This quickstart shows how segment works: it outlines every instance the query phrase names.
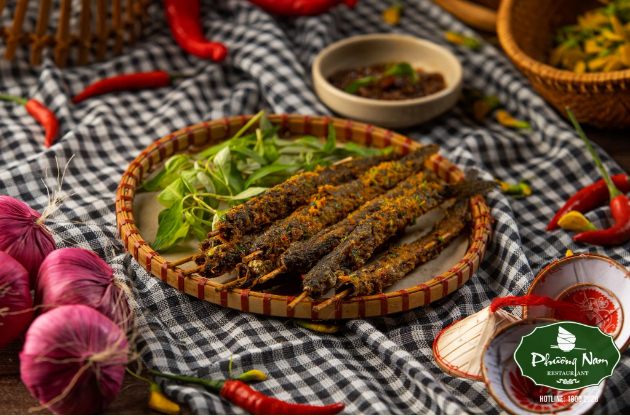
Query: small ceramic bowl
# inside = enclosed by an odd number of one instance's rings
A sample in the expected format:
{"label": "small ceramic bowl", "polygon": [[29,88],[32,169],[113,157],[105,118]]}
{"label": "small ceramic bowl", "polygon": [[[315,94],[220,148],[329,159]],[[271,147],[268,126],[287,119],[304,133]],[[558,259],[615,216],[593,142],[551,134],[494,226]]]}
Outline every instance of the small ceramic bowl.
{"label": "small ceramic bowl", "polygon": [[[461,63],[450,51],[429,41],[409,36],[389,34],[373,34],[349,38],[332,44],[319,53],[312,66],[313,79],[315,90],[320,99],[332,110],[345,117],[384,127],[397,128],[413,126],[429,120],[447,111],[455,105],[461,93],[463,74]],[[405,100],[390,101],[364,98],[344,92],[328,82],[327,78],[339,70],[371,65],[394,61],[407,61],[414,67],[429,72],[438,72],[442,74],[447,84],[445,89],[425,97]]]}
{"label": "small ceramic bowl", "polygon": [[[541,414],[578,415],[587,414],[598,403],[594,400],[573,402],[572,397],[578,396],[587,397],[601,397],[605,386],[605,381],[598,385],[574,391],[559,391],[542,386],[537,386],[528,378],[523,376],[520,369],[513,359],[513,354],[524,336],[530,334],[536,327],[551,324],[554,320],[544,318],[534,321],[521,320],[510,324],[498,330],[486,345],[482,354],[481,369],[483,379],[490,394],[502,408],[511,414],[521,415],[526,414]],[[537,395],[542,394],[562,397],[564,399],[547,403],[536,400]]]}
{"label": "small ceramic bowl", "polygon": [[[630,344],[630,319],[626,320],[628,311],[630,311],[630,272],[620,264],[608,257],[593,253],[576,253],[555,261],[545,267],[533,281],[528,291],[527,295],[547,296],[551,298],[572,303],[578,305],[588,320],[587,324],[599,326],[603,332],[612,336],[620,351],[624,351]],[[559,312],[543,306],[531,306],[523,308],[523,315],[527,318],[551,318],[559,320],[572,319]]]}

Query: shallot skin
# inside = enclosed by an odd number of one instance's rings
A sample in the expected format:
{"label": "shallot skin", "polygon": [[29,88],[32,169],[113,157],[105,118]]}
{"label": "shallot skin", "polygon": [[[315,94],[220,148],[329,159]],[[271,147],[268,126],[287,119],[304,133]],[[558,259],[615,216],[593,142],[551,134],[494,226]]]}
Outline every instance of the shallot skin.
{"label": "shallot skin", "polygon": [[95,309],[82,305],[69,305],[56,308],[36,318],[27,333],[23,350],[20,354],[20,370],[22,380],[34,397],[56,414],[92,414],[102,411],[111,403],[119,392],[122,385],[129,352],[128,342],[122,330],[109,319]]}
{"label": "shallot skin", "polygon": [[6,253],[0,251],[0,347],[3,347],[24,333],[31,322],[33,318],[33,305],[30,293],[29,276],[25,268],[18,262]]}
{"label": "shallot skin", "polygon": [[31,286],[34,286],[39,268],[45,257],[57,247],[51,234],[43,224],[37,222],[42,216],[23,202],[9,196],[0,196],[0,250],[5,252],[15,259],[28,271]]}
{"label": "shallot skin", "polygon": [[113,271],[106,262],[93,252],[79,248],[63,248],[54,251],[45,259],[40,268],[35,288],[35,303],[41,306],[41,312],[45,312],[62,305],[75,304],[87,305],[99,311],[119,325],[124,325],[128,323],[130,312],[124,293],[120,287],[116,286]]}

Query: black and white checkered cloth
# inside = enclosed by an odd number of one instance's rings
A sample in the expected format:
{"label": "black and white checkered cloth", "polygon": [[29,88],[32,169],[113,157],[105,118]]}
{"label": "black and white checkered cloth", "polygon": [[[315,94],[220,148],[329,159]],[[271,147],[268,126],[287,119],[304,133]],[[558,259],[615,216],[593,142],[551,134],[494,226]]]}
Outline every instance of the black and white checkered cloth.
{"label": "black and white checkered cloth", "polygon": [[[276,19],[243,0],[207,0],[202,5],[203,24],[208,38],[225,43],[231,51],[225,64],[217,64],[187,55],[172,41],[159,0],[150,6],[151,22],[138,45],[126,49],[123,55],[90,66],[57,69],[48,55],[38,69],[29,66],[27,49],[20,49],[14,62],[0,61],[0,92],[42,100],[60,119],[60,138],[50,150],[43,147],[43,130],[21,105],[0,102],[0,193],[15,196],[41,212],[47,202],[46,191],[40,180],[49,171],[56,172],[55,157],[63,164],[74,154],[64,182],[76,194],[66,202],[52,227],[59,245],[76,245],[93,250],[112,264],[118,278],[133,286],[133,305],[139,317],[139,349],[147,366],[169,372],[209,378],[226,378],[230,356],[234,358],[234,372],[255,368],[265,371],[270,380],[254,385],[257,390],[285,401],[320,404],[344,401],[348,414],[497,413],[502,411],[481,383],[456,379],[439,370],[432,357],[432,343],[440,329],[483,308],[496,296],[523,295],[534,277],[548,262],[563,256],[566,249],[603,253],[628,266],[630,262],[628,245],[607,249],[576,244],[567,231],[545,232],[547,222],[568,197],[600,175],[573,129],[542,100],[502,53],[487,43],[479,53],[446,43],[443,31],[473,32],[428,0],[404,0],[404,16],[399,27],[388,26],[379,15],[391,2],[383,0],[362,0],[354,11],[341,6],[325,16],[294,19]],[[466,85],[498,96],[508,112],[531,123],[533,131],[519,134],[490,120],[481,125],[472,121],[460,106],[431,122],[402,132],[423,143],[439,143],[441,154],[462,168],[475,167],[511,183],[530,176],[533,195],[517,201],[494,191],[487,198],[494,220],[494,236],[478,273],[457,292],[428,306],[385,317],[345,322],[341,334],[323,335],[286,324],[282,319],[244,313],[203,302],[183,294],[153,277],[122,249],[115,225],[115,193],[122,174],[132,159],[153,141],[183,127],[207,120],[265,110],[276,113],[329,114],[312,90],[309,68],[319,50],[333,42],[354,35],[377,32],[403,33],[431,40],[452,50],[464,64]],[[97,79],[118,74],[156,69],[197,74],[172,88],[106,95],[74,106],[69,99]],[[625,353],[594,412],[601,413],[629,413],[630,358]],[[194,413],[243,413],[241,409],[205,390],[166,382],[166,394],[189,404]],[[602,208],[586,215],[598,228],[607,227],[611,219],[608,208]],[[33,30],[37,16],[37,3],[32,1],[23,31]],[[1,17],[5,27],[10,20],[16,0],[10,0]],[[605,166],[614,174],[622,170],[600,150]]]}

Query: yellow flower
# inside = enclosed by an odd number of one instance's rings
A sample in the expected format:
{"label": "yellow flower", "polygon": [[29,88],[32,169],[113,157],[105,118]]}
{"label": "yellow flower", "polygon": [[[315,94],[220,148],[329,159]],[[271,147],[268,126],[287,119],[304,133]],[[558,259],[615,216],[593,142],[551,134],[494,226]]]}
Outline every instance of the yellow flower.
{"label": "yellow flower", "polygon": [[532,127],[525,121],[517,120],[513,118],[510,114],[503,110],[497,110],[497,121],[501,124],[505,126],[514,128],[519,129],[527,129]]}
{"label": "yellow flower", "polygon": [[445,34],[445,39],[450,43],[458,45],[462,45],[474,50],[478,50],[481,46],[480,42],[477,39],[454,32],[448,31]]}
{"label": "yellow flower", "polygon": [[611,15],[610,18],[610,22],[612,26],[614,33],[619,36],[623,41],[627,40],[627,38],[624,27],[619,20],[615,15]]}
{"label": "yellow flower", "polygon": [[562,216],[558,222],[558,225],[562,228],[568,230],[580,232],[594,230],[597,228],[581,213],[577,211],[570,211]]}
{"label": "yellow flower", "polygon": [[382,15],[383,20],[390,24],[395,26],[399,24],[402,12],[402,5],[397,0],[394,4],[383,12]]}
{"label": "yellow flower", "polygon": [[162,392],[159,386],[155,383],[151,383],[151,389],[149,401],[149,407],[153,410],[163,413],[172,415],[176,415],[180,414],[181,410],[180,406],[176,403],[167,398]]}
{"label": "yellow flower", "polygon": [[584,61],[580,61],[578,62],[577,62],[573,69],[573,72],[578,73],[582,73],[586,72],[586,65]]}

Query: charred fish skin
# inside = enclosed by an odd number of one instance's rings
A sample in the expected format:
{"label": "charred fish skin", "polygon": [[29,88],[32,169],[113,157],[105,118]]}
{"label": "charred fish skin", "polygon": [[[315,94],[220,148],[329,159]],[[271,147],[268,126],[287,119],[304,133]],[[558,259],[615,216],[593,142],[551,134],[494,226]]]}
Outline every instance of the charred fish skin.
{"label": "charred fish skin", "polygon": [[469,220],[469,205],[467,199],[458,199],[451,207],[446,210],[444,218],[436,223],[429,234],[412,243],[390,248],[386,255],[373,264],[362,268],[346,277],[341,277],[337,286],[339,290],[348,286],[353,288],[352,296],[367,296],[382,293],[384,288],[392,285],[400,280],[419,265],[424,263],[438,255],[459,235]]}
{"label": "charred fish skin", "polygon": [[369,216],[354,229],[339,245],[312,268],[305,276],[303,282],[303,289],[309,292],[310,298],[317,299],[337,285],[337,278],[361,267],[372,255],[375,249],[410,223],[417,217],[438,206],[443,200],[440,194],[443,190],[441,185],[434,183],[424,183],[416,192],[408,197],[384,200],[379,209]]}
{"label": "charred fish skin", "polygon": [[216,228],[219,232],[219,237],[223,242],[239,241],[247,231],[257,228],[276,219],[285,217],[299,206],[307,203],[311,195],[315,193],[320,185],[327,184],[336,185],[356,178],[368,169],[385,161],[397,159],[399,155],[389,154],[365,158],[355,159],[339,165],[319,168],[317,172],[307,172],[291,177],[286,181],[270,189],[260,196],[233,208],[221,218]]}
{"label": "charred fish skin", "polygon": [[279,256],[295,242],[307,240],[330,225],[341,220],[365,203],[384,193],[412,174],[416,174],[424,168],[426,158],[437,152],[438,146],[425,146],[396,161],[384,162],[364,173],[356,180],[336,186],[324,185],[319,188],[318,193],[313,196],[309,205],[298,209],[288,217],[275,222],[268,231],[255,240],[252,246],[252,252],[261,251],[260,257]]}
{"label": "charred fish skin", "polygon": [[288,270],[299,272],[306,272],[344,240],[358,225],[362,221],[374,212],[381,209],[382,202],[389,198],[396,198],[410,195],[414,193],[417,187],[421,186],[424,181],[425,173],[421,172],[406,179],[389,191],[366,203],[343,220],[320,232],[308,241],[295,243],[281,256],[280,263]]}

